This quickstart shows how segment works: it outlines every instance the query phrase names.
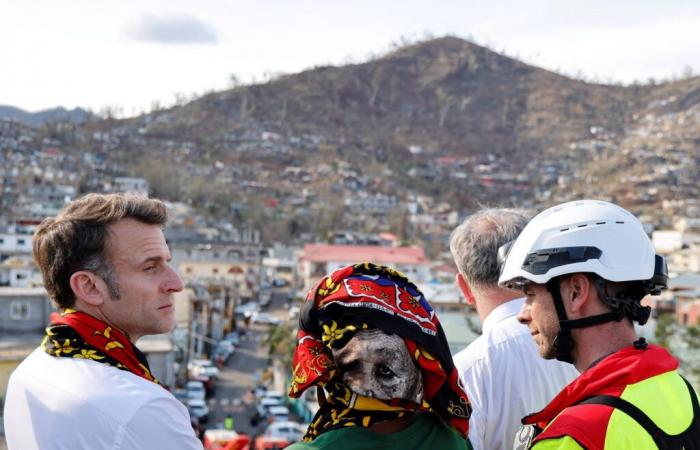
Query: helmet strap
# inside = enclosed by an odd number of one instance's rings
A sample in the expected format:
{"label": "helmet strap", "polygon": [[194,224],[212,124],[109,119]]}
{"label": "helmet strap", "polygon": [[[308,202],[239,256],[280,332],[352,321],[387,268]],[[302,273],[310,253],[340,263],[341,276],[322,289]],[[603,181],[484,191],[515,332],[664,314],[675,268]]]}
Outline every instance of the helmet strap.
{"label": "helmet strap", "polygon": [[574,320],[569,320],[567,316],[560,290],[560,277],[555,277],[547,282],[546,287],[552,297],[559,321],[560,329],[555,339],[554,344],[556,352],[556,359],[563,362],[573,363],[573,358],[572,353],[574,342],[571,334],[571,330],[593,326],[613,321],[621,321],[625,316],[623,311],[618,310]]}
{"label": "helmet strap", "polygon": [[556,352],[556,359],[563,362],[574,363],[571,352],[573,348],[573,339],[571,335],[571,329],[562,324],[569,322],[566,313],[560,291],[560,280],[558,276],[546,282],[546,287],[553,299],[554,304],[559,321],[560,327],[559,331],[556,336],[553,344]]}

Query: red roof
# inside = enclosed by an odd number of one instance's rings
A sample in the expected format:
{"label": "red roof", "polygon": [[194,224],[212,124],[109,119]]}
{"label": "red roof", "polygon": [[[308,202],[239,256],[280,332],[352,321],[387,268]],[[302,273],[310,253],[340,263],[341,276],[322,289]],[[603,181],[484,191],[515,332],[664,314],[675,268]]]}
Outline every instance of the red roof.
{"label": "red roof", "polygon": [[384,240],[393,241],[397,240],[396,235],[395,235],[392,233],[387,232],[383,232],[378,234],[379,237]]}
{"label": "red roof", "polygon": [[306,244],[304,247],[304,253],[302,259],[313,262],[363,262],[367,261],[379,264],[428,264],[423,249],[419,247],[394,247],[372,246],[338,245],[318,244]]}

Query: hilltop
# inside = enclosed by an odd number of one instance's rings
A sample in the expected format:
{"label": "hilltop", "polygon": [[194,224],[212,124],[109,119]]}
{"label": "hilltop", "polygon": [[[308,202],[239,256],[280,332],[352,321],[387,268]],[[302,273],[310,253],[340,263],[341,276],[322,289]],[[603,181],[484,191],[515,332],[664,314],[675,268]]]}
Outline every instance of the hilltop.
{"label": "hilltop", "polygon": [[281,134],[319,134],[345,142],[370,143],[374,146],[403,151],[410,145],[419,146],[431,154],[476,155],[486,153],[511,156],[528,154],[590,136],[590,127],[605,123],[611,131],[622,131],[629,121],[628,111],[642,105],[653,89],[588,84],[522,63],[461,39],[446,37],[403,48],[367,63],[335,67],[320,67],[297,74],[284,76],[264,84],[242,87],[206,96],[182,107],[173,109],[170,123],[153,129],[154,133],[168,136],[185,134],[188,139],[224,139],[230,131],[253,124]]}
{"label": "hilltop", "polygon": [[321,67],[204,96],[186,104],[123,120],[94,120],[80,126],[52,126],[38,129],[27,147],[59,149],[86,167],[76,170],[78,191],[99,190],[115,175],[144,176],[151,184],[152,195],[190,203],[213,217],[262,229],[268,239],[303,234],[322,237],[331,229],[354,227],[365,231],[390,230],[402,237],[428,236],[451,225],[457,216],[482,203],[539,207],[566,199],[584,196],[616,200],[637,212],[664,215],[660,206],[666,201],[681,202],[674,214],[684,210],[683,201],[700,195],[695,183],[700,143],[700,77],[654,85],[605,85],[573,79],[518,61],[459,38],[445,37],[403,47],[366,63]]}
{"label": "hilltop", "polygon": [[64,122],[83,123],[94,118],[93,114],[82,108],[74,108],[70,110],[62,107],[58,107],[34,112],[28,112],[22,109],[6,105],[0,105],[0,118],[14,119],[26,125],[33,126],[41,126],[49,122]]}

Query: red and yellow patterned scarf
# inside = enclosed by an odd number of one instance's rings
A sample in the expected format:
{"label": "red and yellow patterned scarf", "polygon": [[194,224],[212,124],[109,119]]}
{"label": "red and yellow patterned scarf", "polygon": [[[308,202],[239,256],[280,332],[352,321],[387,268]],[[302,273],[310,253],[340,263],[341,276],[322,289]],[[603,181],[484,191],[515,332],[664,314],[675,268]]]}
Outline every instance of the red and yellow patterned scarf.
{"label": "red and yellow patterned scarf", "polygon": [[53,313],[42,344],[44,351],[51,356],[88,359],[131,372],[147,380],[160,384],[151,373],[145,356],[120,330],[113,328],[104,322],[85,313],[66,308],[59,314]]}
{"label": "red and yellow patterned scarf", "polygon": [[[309,294],[300,314],[300,323],[293,363],[293,373],[289,393],[290,397],[298,397],[311,386],[323,387],[328,394],[325,401],[312,421],[303,440],[309,442],[328,430],[351,426],[369,427],[380,422],[398,419],[413,411],[421,410],[438,416],[466,438],[471,410],[467,396],[460,383],[443,330],[433,310],[417,287],[397,271],[368,263],[344,267],[324,278]],[[344,383],[335,366],[331,350],[343,348],[357,332],[368,328],[377,328],[402,337],[410,355],[423,376],[423,399],[420,405],[404,399],[384,400],[366,397],[353,392]]]}

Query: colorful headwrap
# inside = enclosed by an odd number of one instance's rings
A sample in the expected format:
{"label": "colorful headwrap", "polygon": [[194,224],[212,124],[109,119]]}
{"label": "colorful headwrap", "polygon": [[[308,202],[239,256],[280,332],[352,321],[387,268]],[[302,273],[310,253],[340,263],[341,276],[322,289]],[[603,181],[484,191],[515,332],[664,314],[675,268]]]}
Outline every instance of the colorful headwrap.
{"label": "colorful headwrap", "polygon": [[[310,441],[322,433],[333,429],[350,426],[368,427],[376,423],[403,417],[407,412],[421,410],[437,415],[466,438],[471,408],[454,366],[445,335],[436,315],[419,289],[398,271],[368,263],[362,263],[340,269],[323,279],[309,294],[300,314],[300,323],[293,363],[293,374],[289,393],[290,397],[299,397],[308,387],[321,386],[327,393],[326,399],[312,421],[303,440]],[[421,373],[423,381],[423,397],[422,404],[400,399],[384,400],[362,396],[350,390],[335,367],[331,349],[342,349],[357,332],[371,327],[400,336]]]}

